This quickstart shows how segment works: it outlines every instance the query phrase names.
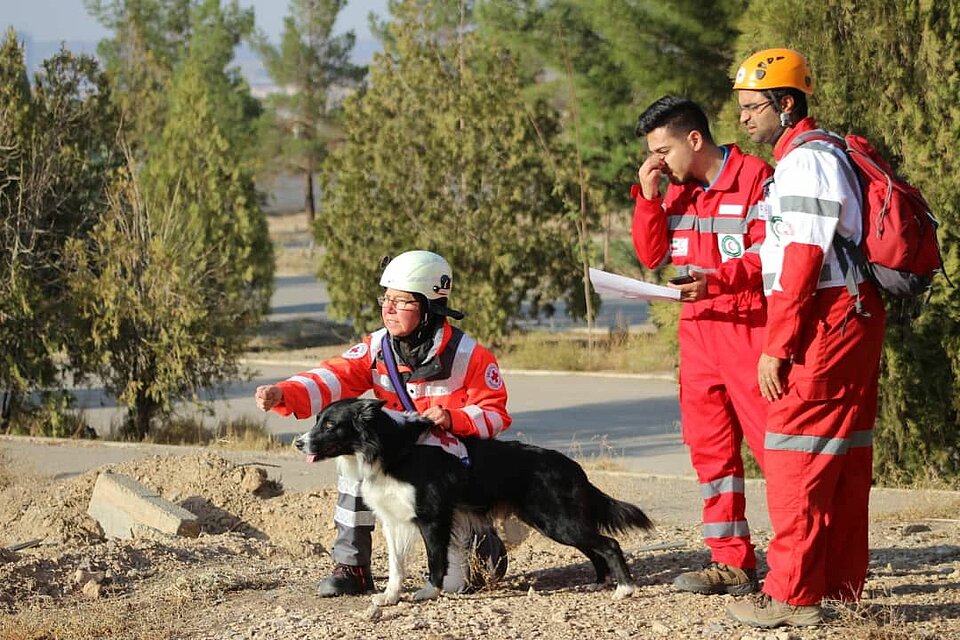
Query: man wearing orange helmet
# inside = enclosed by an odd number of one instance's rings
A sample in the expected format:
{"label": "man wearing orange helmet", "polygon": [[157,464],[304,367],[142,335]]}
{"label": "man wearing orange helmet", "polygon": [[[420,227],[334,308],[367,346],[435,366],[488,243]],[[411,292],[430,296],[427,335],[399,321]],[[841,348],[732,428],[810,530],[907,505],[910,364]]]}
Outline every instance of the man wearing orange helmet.
{"label": "man wearing orange helmet", "polygon": [[[885,308],[878,292],[852,265],[834,239],[836,235],[859,243],[862,230],[862,195],[857,175],[844,151],[829,143],[797,138],[819,127],[807,113],[807,99],[815,88],[806,58],[791,49],[768,49],[753,54],[739,67],[734,84],[740,107],[740,121],[754,142],[772,145],[777,166],[761,207],[767,230],[760,252],[767,305],[767,332],[757,371],[761,393],[769,401],[764,452],[768,507],[774,534],[766,553],[769,567],[761,595],[733,603],[727,610],[731,617],[751,626],[812,625],[821,623],[820,602],[825,599],[848,601],[860,598],[868,562],[868,502],[872,476],[872,431],[876,415],[879,362],[884,332]],[[859,300],[847,291],[845,277],[858,281]]]}
{"label": "man wearing orange helmet", "polygon": [[[711,553],[710,563],[701,569],[680,574],[673,583],[678,590],[704,594],[749,594],[756,590],[756,558],[745,513],[744,470],[740,446],[745,439],[761,465],[766,406],[753,376],[762,343],[765,317],[758,250],[764,234],[764,223],[757,218],[756,204],[773,169],[761,159],[743,153],[736,145],[716,145],[703,110],[689,99],[666,95],[649,106],[639,117],[635,133],[646,138],[649,154],[638,170],[639,183],[631,190],[635,201],[632,235],[637,258],[650,269],[670,262],[691,276],[692,282],[680,285],[684,306],[678,323],[680,403],[683,437],[699,480],[703,504],[703,538]],[[660,181],[664,175],[670,180],[665,194],[661,194]]]}

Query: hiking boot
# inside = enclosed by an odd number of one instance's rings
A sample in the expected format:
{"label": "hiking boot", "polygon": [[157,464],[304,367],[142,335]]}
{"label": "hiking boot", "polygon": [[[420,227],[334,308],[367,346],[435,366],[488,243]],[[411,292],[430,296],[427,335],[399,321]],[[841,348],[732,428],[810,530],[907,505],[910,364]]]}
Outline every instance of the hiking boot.
{"label": "hiking boot", "polygon": [[819,625],[822,621],[821,610],[819,606],[792,605],[778,601],[763,592],[750,598],[743,599],[728,606],[726,610],[729,617],[751,627],[771,628],[783,625],[802,627]]}
{"label": "hiking boot", "polygon": [[343,595],[361,595],[374,589],[372,578],[369,566],[354,566],[337,563],[331,575],[319,582],[318,587],[318,595],[322,597],[329,597]]}
{"label": "hiking boot", "polygon": [[747,595],[757,591],[756,569],[743,569],[716,562],[712,562],[699,571],[694,571],[681,574],[674,580],[673,585],[676,590],[703,594],[718,594]]}

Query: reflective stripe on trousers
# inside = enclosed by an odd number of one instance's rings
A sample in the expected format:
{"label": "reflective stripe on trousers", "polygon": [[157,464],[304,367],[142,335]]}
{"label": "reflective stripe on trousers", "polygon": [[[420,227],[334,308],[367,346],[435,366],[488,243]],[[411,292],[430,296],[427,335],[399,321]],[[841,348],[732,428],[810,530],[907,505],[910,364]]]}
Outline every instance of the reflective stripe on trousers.
{"label": "reflective stripe on trousers", "polygon": [[372,552],[372,533],[375,520],[374,515],[365,504],[361,496],[361,484],[357,477],[355,460],[342,458],[337,458],[338,476],[338,496],[334,519],[338,535],[330,552],[334,562],[354,566],[366,566],[370,564]]}

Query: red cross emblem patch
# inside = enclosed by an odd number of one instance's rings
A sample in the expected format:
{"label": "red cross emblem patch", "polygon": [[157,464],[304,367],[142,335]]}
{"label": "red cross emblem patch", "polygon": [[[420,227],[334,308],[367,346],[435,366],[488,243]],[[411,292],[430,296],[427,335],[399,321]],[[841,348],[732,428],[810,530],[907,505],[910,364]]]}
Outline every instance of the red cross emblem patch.
{"label": "red cross emblem patch", "polygon": [[367,343],[358,343],[343,353],[342,357],[346,359],[358,359],[363,357],[368,351]]}
{"label": "red cross emblem patch", "polygon": [[496,364],[490,363],[485,372],[485,380],[487,387],[493,390],[498,390],[502,388],[503,382],[498,366]]}

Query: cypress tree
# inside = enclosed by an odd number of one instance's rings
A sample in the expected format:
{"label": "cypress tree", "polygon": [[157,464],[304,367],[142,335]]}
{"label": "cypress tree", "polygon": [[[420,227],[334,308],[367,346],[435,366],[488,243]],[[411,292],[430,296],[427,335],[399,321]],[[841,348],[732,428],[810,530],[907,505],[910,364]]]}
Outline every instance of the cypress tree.
{"label": "cypress tree", "polygon": [[394,6],[395,18],[389,27],[388,48],[371,66],[370,87],[345,102],[344,143],[332,153],[323,173],[324,209],[317,226],[317,241],[325,247],[320,276],[327,281],[334,313],[353,319],[359,331],[372,328],[380,322],[376,305],[381,257],[412,249],[434,250],[448,259],[456,272],[452,305],[469,313],[462,326],[486,340],[505,334],[511,320],[520,316],[522,303],[575,295],[580,283],[568,201],[560,191],[570,184],[556,166],[571,166],[556,147],[559,120],[541,103],[525,103],[515,63],[506,51],[487,45],[461,25],[437,24],[422,3],[407,1]]}
{"label": "cypress tree", "polygon": [[21,48],[12,29],[0,46],[0,340],[5,345],[0,360],[0,389],[3,393],[3,429],[28,406],[23,401],[28,391],[48,391],[59,386],[64,369],[63,350],[71,353],[70,366],[82,376],[84,359],[73,351],[78,328],[74,322],[73,303],[63,276],[64,247],[69,238],[84,237],[92,228],[103,205],[105,184],[118,159],[113,142],[118,123],[107,82],[94,58],[74,55],[64,49],[44,62],[32,88],[27,81]]}

